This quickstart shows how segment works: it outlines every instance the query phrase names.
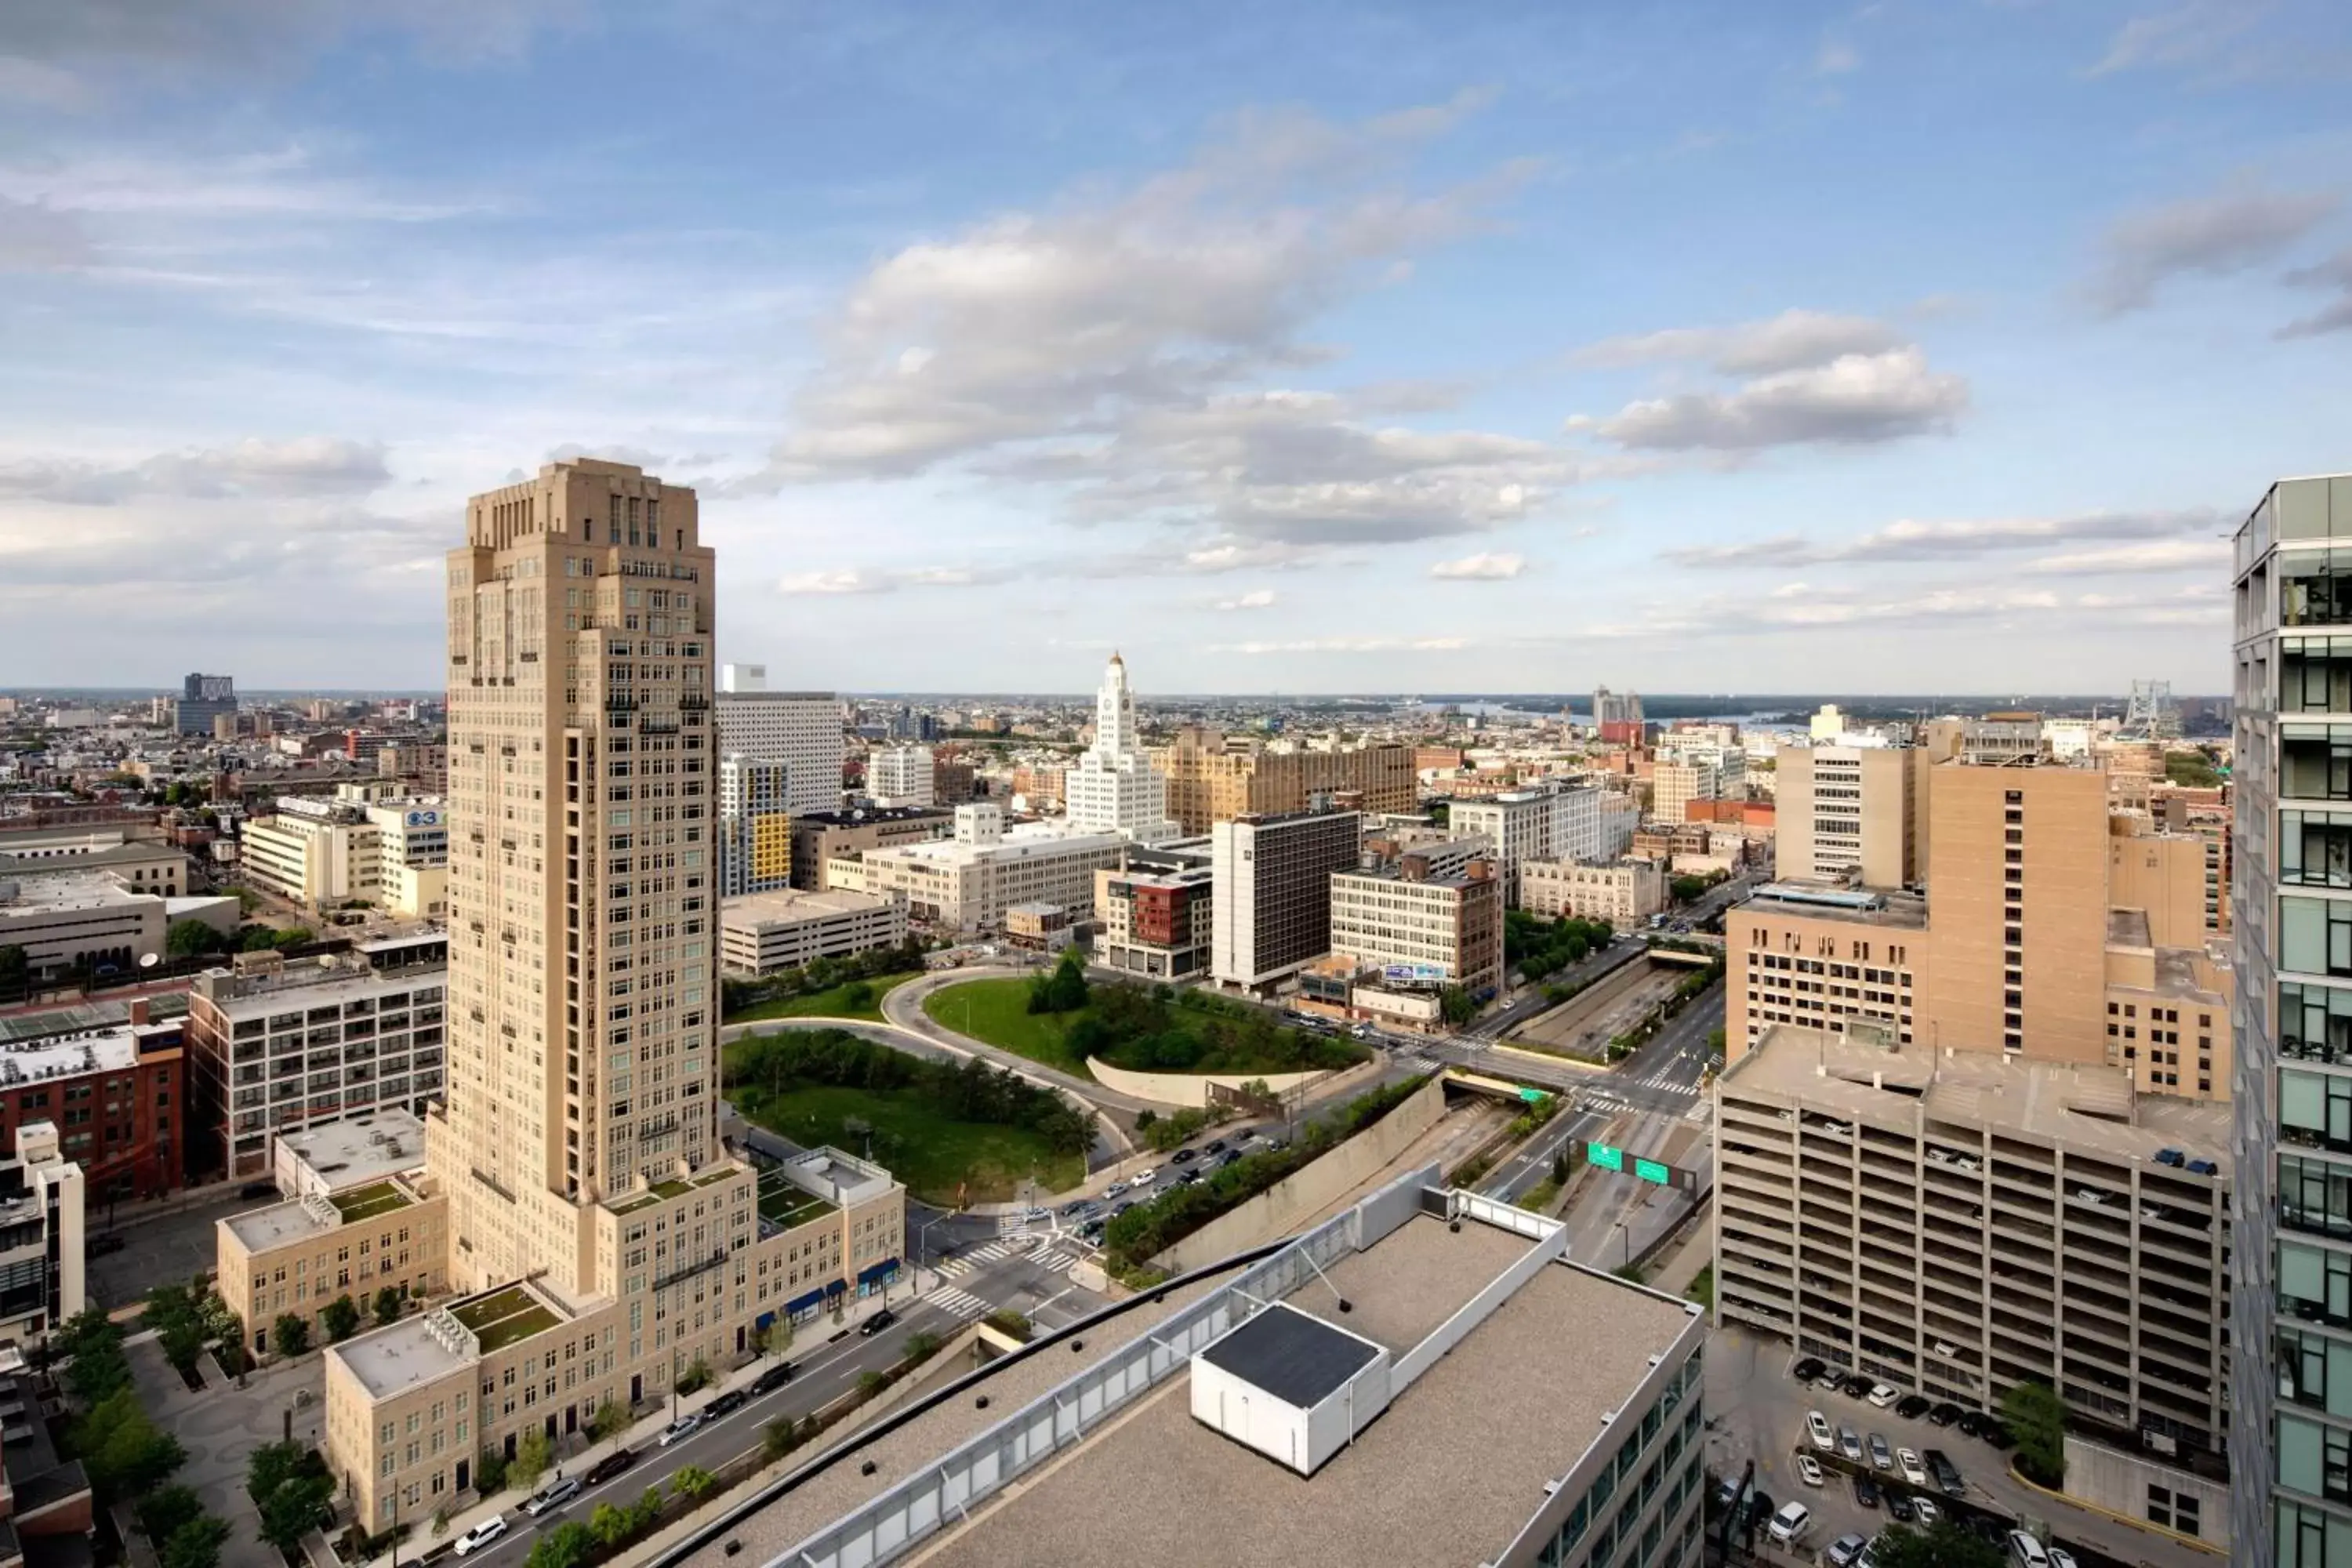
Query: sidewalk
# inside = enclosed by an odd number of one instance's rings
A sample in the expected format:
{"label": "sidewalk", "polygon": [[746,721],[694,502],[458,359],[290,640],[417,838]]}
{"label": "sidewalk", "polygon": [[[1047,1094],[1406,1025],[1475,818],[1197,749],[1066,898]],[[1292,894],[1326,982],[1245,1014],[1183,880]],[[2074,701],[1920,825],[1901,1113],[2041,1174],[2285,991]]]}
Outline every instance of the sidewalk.
{"label": "sidewalk", "polygon": [[[653,1414],[640,1419],[615,1437],[593,1441],[554,1462],[527,1489],[510,1487],[449,1514],[445,1530],[435,1535],[428,1515],[408,1521],[415,1528],[397,1551],[371,1561],[364,1568],[391,1568],[396,1554],[411,1563],[447,1545],[475,1525],[500,1513],[515,1515],[509,1522],[520,1530],[530,1522],[518,1512],[521,1504],[543,1486],[565,1475],[581,1475],[602,1458],[622,1447],[654,1453],[661,1432],[676,1418],[700,1410],[728,1390],[745,1388],[773,1365],[830,1347],[837,1338],[853,1333],[857,1324],[882,1308],[887,1298],[879,1295],[853,1301],[836,1331],[828,1317],[809,1330],[823,1329],[823,1336],[803,1341],[797,1331],[794,1344],[781,1355],[759,1356],[689,1396],[675,1399],[664,1393]],[[925,1299],[942,1283],[933,1268],[909,1270],[906,1294],[894,1285],[889,1299],[894,1311]]]}

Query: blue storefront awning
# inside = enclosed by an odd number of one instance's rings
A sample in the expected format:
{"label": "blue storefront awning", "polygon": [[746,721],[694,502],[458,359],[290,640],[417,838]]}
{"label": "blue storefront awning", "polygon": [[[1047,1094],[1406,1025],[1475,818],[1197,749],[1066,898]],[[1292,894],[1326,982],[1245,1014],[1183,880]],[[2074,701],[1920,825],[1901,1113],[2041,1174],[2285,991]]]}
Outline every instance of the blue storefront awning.
{"label": "blue storefront awning", "polygon": [[796,1314],[808,1308],[820,1304],[824,1297],[824,1290],[812,1290],[788,1302],[784,1310],[787,1314]]}
{"label": "blue storefront awning", "polygon": [[828,1296],[845,1292],[847,1288],[847,1281],[837,1279],[829,1282],[824,1289],[824,1294]]}
{"label": "blue storefront awning", "polygon": [[900,1267],[899,1260],[894,1257],[861,1270],[857,1277],[857,1281],[861,1286],[868,1284],[887,1275],[895,1274]]}

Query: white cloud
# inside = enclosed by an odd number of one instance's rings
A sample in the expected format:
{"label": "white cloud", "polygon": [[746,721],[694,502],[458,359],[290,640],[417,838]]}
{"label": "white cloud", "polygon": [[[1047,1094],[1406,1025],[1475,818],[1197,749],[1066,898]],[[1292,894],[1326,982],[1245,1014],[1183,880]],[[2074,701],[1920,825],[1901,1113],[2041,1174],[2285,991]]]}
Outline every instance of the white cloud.
{"label": "white cloud", "polygon": [[1949,431],[1969,405],[1969,384],[1960,376],[1931,371],[1916,347],[1875,353],[1849,353],[1821,365],[1761,376],[1728,393],[1685,393],[1633,403],[1598,426],[1601,435],[1622,446],[1637,449],[1748,451],[1790,444],[1870,444]]}
{"label": "white cloud", "polygon": [[1509,552],[1479,552],[1468,556],[1435,563],[1429,569],[1429,575],[1434,578],[1452,580],[1495,581],[1517,578],[1525,570],[1526,563],[1519,554]]}
{"label": "white cloud", "polygon": [[2116,573],[2155,573],[2189,570],[2221,573],[2231,558],[2229,542],[2218,539],[2184,539],[2112,546],[2038,558],[2025,563],[2025,570],[2044,574],[2075,575]]}
{"label": "white cloud", "polygon": [[1664,559],[1685,566],[1719,568],[1836,563],[1896,563],[1966,559],[1990,552],[2090,541],[2169,541],[2218,527],[2219,514],[2209,508],[2137,512],[2098,512],[2051,518],[2006,518],[1938,521],[1899,520],[1878,530],[1843,541],[1817,541],[1793,533],[1726,545],[1684,547],[1664,552]]}
{"label": "white cloud", "polygon": [[1210,645],[1208,652],[1258,657],[1290,654],[1409,652],[1457,652],[1474,647],[1470,639],[1455,637],[1431,637],[1413,638],[1379,637],[1330,637]]}
{"label": "white cloud", "polygon": [[782,595],[831,596],[892,593],[903,588],[955,588],[993,585],[1011,581],[1015,574],[1009,567],[937,566],[912,568],[834,569],[789,574],[778,581],[777,589]]}
{"label": "white cloud", "polygon": [[1724,327],[1672,329],[1605,340],[1579,352],[1578,362],[1593,366],[1616,367],[1672,361],[1704,361],[1726,375],[1748,376],[1824,365],[1847,355],[1883,353],[1904,346],[1904,337],[1891,325],[1871,318],[1791,309],[1773,317]]}
{"label": "white cloud", "polygon": [[886,579],[855,570],[833,570],[786,574],[776,585],[780,593],[790,595],[844,595],[887,592],[896,584]]}
{"label": "white cloud", "polygon": [[1255,589],[1233,598],[1217,602],[1215,607],[1221,611],[1250,611],[1272,607],[1276,603],[1277,595],[1272,589]]}
{"label": "white cloud", "polygon": [[274,443],[250,439],[230,447],[186,450],[116,462],[79,458],[0,459],[0,494],[86,505],[110,505],[141,495],[206,500],[245,497],[309,497],[362,495],[380,489],[392,480],[382,445],[328,437],[310,437]]}
{"label": "white cloud", "polygon": [[1827,76],[1849,74],[1859,68],[1862,58],[1851,44],[1834,40],[1824,40],[1817,53],[1814,68],[1817,74]]}
{"label": "white cloud", "polygon": [[2101,240],[2101,262],[2086,288],[2093,305],[2107,316],[2149,307],[2162,284],[2184,275],[2225,276],[2275,258],[2339,209],[2342,196],[2335,191],[2281,192],[2251,184],[2218,194],[2188,199],[2126,215],[2111,224]]}

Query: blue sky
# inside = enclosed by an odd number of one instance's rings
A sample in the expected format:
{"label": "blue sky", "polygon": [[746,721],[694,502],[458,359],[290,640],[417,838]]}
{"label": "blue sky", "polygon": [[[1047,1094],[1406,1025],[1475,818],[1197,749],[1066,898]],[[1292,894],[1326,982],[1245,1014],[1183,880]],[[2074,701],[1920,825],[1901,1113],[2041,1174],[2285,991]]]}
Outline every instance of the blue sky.
{"label": "blue sky", "polygon": [[1145,691],[2118,689],[2136,675],[2224,689],[2224,533],[2275,476],[2352,468],[2352,12],[2326,3],[1530,5],[603,5],[585,0],[26,0],[0,19],[0,684],[165,683],[197,667],[264,686],[427,686],[438,679],[439,569],[466,496],[571,449],[636,460],[701,492],[705,537],[720,550],[720,651],[811,687],[1081,690],[1117,645]]}

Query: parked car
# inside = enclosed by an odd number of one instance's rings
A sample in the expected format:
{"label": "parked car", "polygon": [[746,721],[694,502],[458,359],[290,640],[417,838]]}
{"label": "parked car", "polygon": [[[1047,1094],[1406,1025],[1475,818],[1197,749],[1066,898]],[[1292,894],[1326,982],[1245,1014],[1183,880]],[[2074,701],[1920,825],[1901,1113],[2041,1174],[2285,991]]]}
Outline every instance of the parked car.
{"label": "parked car", "polygon": [[1033,1207],[1024,1212],[1024,1222],[1032,1225],[1045,1223],[1052,1217],[1048,1210],[1043,1207]]}
{"label": "parked car", "polygon": [[1872,1406],[1882,1409],[1889,1408],[1896,1403],[1900,1396],[1898,1390],[1884,1383],[1873,1384],[1866,1396],[1867,1401]]}
{"label": "parked car", "polygon": [[1129,1179],[1129,1188],[1139,1188],[1153,1184],[1159,1173],[1158,1169],[1154,1167],[1147,1167],[1134,1173]]}
{"label": "parked car", "polygon": [[1881,1490],[1874,1478],[1864,1471],[1853,1476],[1852,1488],[1855,1501],[1863,1508],[1875,1510],[1880,1506],[1882,1500]]}
{"label": "parked car", "polygon": [[2050,1554],[2038,1540],[2024,1531],[2011,1531],[2008,1535],[2006,1544],[2010,1561],[2017,1568],[2050,1568]]}
{"label": "parked car", "polygon": [[862,1322],[858,1330],[859,1336],[866,1338],[874,1337],[895,1324],[897,1321],[896,1313],[886,1308],[876,1312]]}
{"label": "parked car", "polygon": [[454,1549],[457,1555],[463,1556],[489,1544],[506,1534],[509,1525],[504,1515],[499,1513],[477,1524],[458,1537]]}
{"label": "parked car", "polygon": [[1913,1507],[1917,1517],[1917,1522],[1924,1529],[1934,1526],[1943,1516],[1943,1510],[1932,1498],[1922,1495],[1913,1499]]}
{"label": "parked car", "polygon": [[1859,1533],[1848,1533],[1832,1542],[1828,1549],[1826,1561],[1835,1568],[1849,1568],[1859,1561],[1868,1543],[1867,1539]]}
{"label": "parked car", "polygon": [[1993,1419],[1980,1412],[1970,1410],[1963,1412],[1958,1417],[1957,1424],[1959,1430],[1965,1435],[1974,1437],[1981,1437]]}
{"label": "parked car", "polygon": [[1939,1427],[1948,1426],[1959,1420],[1965,1412],[1957,1404],[1946,1401],[1935,1405],[1927,1413],[1927,1417],[1930,1424]]}
{"label": "parked car", "polygon": [[1179,1185],[1188,1185],[1199,1183],[1202,1179],[1201,1171],[1195,1169],[1186,1171],[1177,1178]]}
{"label": "parked car", "polygon": [[1989,1419],[1985,1424],[1985,1429],[1979,1434],[1983,1440],[1998,1451],[2005,1451],[2015,1446],[2015,1436],[2005,1424],[1997,1419]]}
{"label": "parked car", "polygon": [[1831,1363],[1814,1380],[1814,1385],[1821,1390],[1832,1392],[1841,1390],[1846,1378],[1850,1375],[1846,1369]]}
{"label": "parked car", "polygon": [[625,1472],[635,1463],[637,1457],[634,1451],[625,1447],[614,1451],[590,1468],[584,1477],[585,1484],[592,1487],[601,1485]]}
{"label": "parked car", "polygon": [[1897,1449],[1895,1456],[1897,1465],[1907,1482],[1914,1487],[1926,1487],[1928,1483],[1928,1479],[1924,1466],[1917,1453],[1907,1446]]}
{"label": "parked car", "polygon": [[1859,1399],[1867,1397],[1875,1384],[1874,1380],[1857,1373],[1847,1376],[1841,1386],[1842,1392],[1851,1397]]}
{"label": "parked car", "polygon": [[1197,1158],[1197,1152],[1189,1148],[1183,1148],[1175,1152],[1171,1158],[1175,1164],[1189,1164]]}
{"label": "parked car", "polygon": [[2071,1552],[2053,1543],[2045,1548],[2051,1568],[2078,1568],[2077,1561]]}
{"label": "parked car", "polygon": [[742,1407],[749,1396],[743,1390],[730,1390],[719,1394],[705,1406],[703,1414],[707,1421],[717,1421]]}
{"label": "parked car", "polygon": [[1783,1544],[1795,1544],[1811,1527],[1811,1512],[1800,1502],[1792,1500],[1784,1504],[1772,1518],[1768,1532],[1771,1540]]}
{"label": "parked car", "polygon": [[749,1391],[752,1397],[760,1397],[780,1389],[793,1379],[795,1369],[791,1362],[785,1361],[765,1370],[751,1384]]}
{"label": "parked car", "polygon": [[1128,1189],[1125,1183],[1114,1182],[1106,1187],[1100,1195],[1104,1201],[1114,1200],[1121,1196]]}
{"label": "parked car", "polygon": [[1821,1488],[1824,1483],[1824,1474],[1819,1463],[1811,1454],[1801,1453],[1795,1457],[1794,1467],[1801,1481],[1807,1486]]}
{"label": "parked car", "polygon": [[1825,1363],[1819,1358],[1809,1357],[1798,1362],[1791,1369],[1790,1374],[1793,1381],[1801,1384],[1811,1383],[1825,1370]]}
{"label": "parked car", "polygon": [[1837,1447],[1837,1441],[1830,1424],[1824,1415],[1818,1411],[1807,1411],[1806,1421],[1809,1436],[1813,1447],[1829,1452]]}
{"label": "parked car", "polygon": [[577,1478],[560,1478],[542,1489],[523,1504],[523,1512],[531,1517],[540,1517],[562,1505],[582,1491],[582,1484]]}
{"label": "parked car", "polygon": [[1233,1164],[1244,1157],[1244,1152],[1239,1149],[1228,1149],[1218,1160],[1218,1163],[1221,1167]]}
{"label": "parked car", "polygon": [[1839,1448],[1843,1457],[1852,1461],[1859,1462],[1864,1457],[1863,1444],[1859,1434],[1849,1426],[1842,1426],[1839,1430]]}
{"label": "parked car", "polygon": [[1915,1510],[1908,1495],[1900,1489],[1889,1487],[1885,1493],[1885,1504],[1890,1516],[1897,1522],[1908,1524],[1915,1519]]}
{"label": "parked car", "polygon": [[1894,1408],[1897,1416],[1904,1419],[1917,1419],[1929,1411],[1932,1402],[1923,1395],[1916,1394],[1904,1397]]}
{"label": "parked car", "polygon": [[1202,1152],[1206,1155],[1215,1155],[1223,1152],[1228,1147],[1226,1140],[1220,1138],[1212,1141],[1202,1147]]}
{"label": "parked car", "polygon": [[105,1256],[122,1251],[127,1245],[126,1238],[117,1233],[105,1233],[89,1237],[84,1246],[85,1257]]}
{"label": "parked car", "polygon": [[1964,1495],[1965,1488],[1961,1473],[1940,1449],[1930,1448],[1922,1456],[1927,1468],[1937,1487],[1948,1496],[1958,1498]]}
{"label": "parked car", "polygon": [[1095,1206],[1094,1201],[1087,1198],[1080,1198],[1065,1205],[1060,1211],[1063,1217],[1075,1217],[1082,1215]]}
{"label": "parked car", "polygon": [[699,1428],[705,1419],[703,1414],[698,1411],[681,1416],[664,1429],[659,1437],[659,1447],[666,1448],[691,1435]]}

